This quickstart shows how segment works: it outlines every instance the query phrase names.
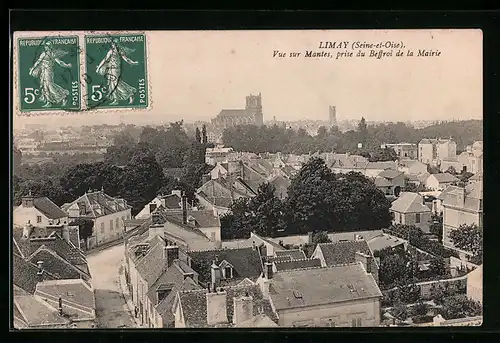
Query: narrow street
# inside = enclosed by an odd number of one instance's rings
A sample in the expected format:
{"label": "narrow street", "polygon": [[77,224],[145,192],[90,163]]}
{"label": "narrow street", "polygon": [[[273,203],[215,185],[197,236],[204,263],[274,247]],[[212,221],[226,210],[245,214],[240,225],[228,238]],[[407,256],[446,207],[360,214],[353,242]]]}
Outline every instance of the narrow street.
{"label": "narrow street", "polygon": [[131,328],[135,327],[135,323],[129,311],[121,291],[119,281],[119,269],[122,264],[124,250],[123,243],[115,246],[92,253],[87,258],[89,267],[92,277],[92,284],[95,291],[96,312],[98,328],[114,328],[127,327]]}

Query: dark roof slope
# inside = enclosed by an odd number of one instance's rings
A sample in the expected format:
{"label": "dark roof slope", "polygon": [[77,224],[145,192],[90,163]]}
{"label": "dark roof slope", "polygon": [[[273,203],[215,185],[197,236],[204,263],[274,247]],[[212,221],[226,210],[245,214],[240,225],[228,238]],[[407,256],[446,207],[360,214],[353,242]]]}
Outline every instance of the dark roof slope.
{"label": "dark roof slope", "polygon": [[321,267],[321,263],[320,259],[304,259],[300,260],[280,261],[275,261],[276,270],[279,271],[298,269],[316,267]]}
{"label": "dark roof slope", "polygon": [[[30,262],[26,261],[20,256],[16,254],[13,254],[13,262],[12,273],[13,281],[14,285],[31,294],[34,294],[38,280],[37,277],[38,267],[34,264]],[[43,276],[48,279],[54,279],[49,275]]]}
{"label": "dark roof slope", "polygon": [[68,215],[59,207],[48,198],[46,197],[38,197],[40,198],[35,198],[33,203],[35,208],[44,214],[47,218],[52,219],[57,219],[67,217]]}
{"label": "dark roof slope", "polygon": [[373,256],[368,244],[365,240],[353,240],[351,241],[347,241],[328,243],[322,243],[318,244],[318,248],[320,248],[323,254],[323,256],[328,267],[329,266],[351,263],[355,262],[356,251]]}
{"label": "dark roof slope", "polygon": [[213,261],[217,259],[221,262],[225,260],[231,264],[234,268],[233,278],[243,278],[247,277],[251,279],[259,277],[262,272],[262,264],[260,255],[258,249],[250,248],[228,249],[201,251],[197,251],[189,252],[189,255],[192,259],[192,268],[199,273],[199,280],[202,284],[210,280],[210,267]]}
{"label": "dark roof slope", "polygon": [[293,249],[289,250],[275,251],[276,258],[277,257],[282,257],[289,256],[291,260],[296,259],[304,259],[307,257],[306,256],[303,250],[297,249]]}

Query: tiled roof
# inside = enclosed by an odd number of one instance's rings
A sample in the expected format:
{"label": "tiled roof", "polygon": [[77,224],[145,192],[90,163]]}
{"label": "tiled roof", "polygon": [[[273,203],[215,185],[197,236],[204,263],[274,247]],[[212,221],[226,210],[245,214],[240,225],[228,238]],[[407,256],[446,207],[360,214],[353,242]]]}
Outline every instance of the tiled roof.
{"label": "tiled roof", "polygon": [[180,202],[181,204],[181,199],[178,195],[174,194],[170,194],[162,197],[165,203],[165,207],[168,209],[180,209],[182,208]]}
{"label": "tiled roof", "polygon": [[402,192],[398,198],[392,202],[390,210],[401,213],[418,213],[431,212],[430,208],[423,203],[423,197],[418,193],[406,192]]}
{"label": "tiled roof", "polygon": [[374,181],[375,185],[378,187],[388,187],[392,186],[392,183],[387,179],[383,177],[377,176]]}
{"label": "tiled roof", "polygon": [[411,174],[405,174],[405,177],[410,181],[420,181],[420,180],[418,176],[419,175]]}
{"label": "tiled roof", "polygon": [[350,241],[342,241],[330,243],[321,243],[316,247],[321,249],[326,265],[329,266],[338,265],[341,264],[352,263],[356,261],[356,252],[359,252],[373,256],[371,251],[366,240],[359,240],[355,241],[354,240]]}
{"label": "tiled roof", "polygon": [[14,297],[14,304],[19,310],[23,318],[27,323],[29,327],[45,326],[66,326],[70,323],[69,319],[63,316],[59,316],[57,310],[45,303],[37,300],[34,296],[30,295],[25,296],[18,296]]}
{"label": "tiled roof", "polygon": [[[220,227],[219,217],[215,215],[213,211],[209,210],[200,210],[196,211],[187,211],[188,220],[191,216],[195,221],[195,227],[197,228]],[[177,222],[182,222],[183,218],[182,217],[182,213],[167,214],[167,218],[173,217],[177,219]]]}
{"label": "tiled roof", "polygon": [[448,186],[441,192],[437,198],[437,199],[442,200],[444,200],[447,196],[448,194],[453,192],[454,191],[459,189],[459,187],[457,186]]}
{"label": "tiled roof", "polygon": [[445,172],[445,173],[432,174],[437,180],[439,183],[448,182],[454,182],[460,180],[454,176],[450,174]]}
{"label": "tiled roof", "polygon": [[395,178],[399,176],[404,173],[394,170],[388,169],[383,171],[377,176],[379,176],[390,180]]}
{"label": "tiled roof", "polygon": [[168,215],[168,221],[170,225],[165,226],[164,234],[172,236],[182,241],[186,245],[188,250],[204,250],[217,248],[217,242],[213,242],[198,229],[186,224],[183,224],[182,219],[178,218],[178,216]]}
{"label": "tiled roof", "polygon": [[45,197],[40,197],[38,198],[34,198],[34,202],[33,203],[35,208],[44,214],[47,218],[52,219],[56,219],[63,218],[68,216],[62,209],[52,202],[49,198]]}
{"label": "tiled roof", "polygon": [[475,174],[469,178],[469,181],[479,181],[483,179],[483,174],[484,173],[480,172]]}
{"label": "tiled roof", "polygon": [[328,234],[328,237],[334,242],[348,240],[346,241],[355,240],[355,237],[359,236],[363,239],[367,241],[373,237],[380,235],[383,231],[378,229],[376,230],[368,230],[360,231],[348,232],[344,232],[332,233]]}
{"label": "tiled roof", "polygon": [[218,114],[217,118],[223,117],[241,117],[252,116],[253,114],[245,109],[224,109]]}
{"label": "tiled roof", "polygon": [[276,258],[277,257],[282,257],[289,256],[291,260],[292,259],[304,259],[307,257],[306,256],[303,250],[297,249],[290,249],[292,250],[287,250],[275,251]]}
{"label": "tiled roof", "polygon": [[422,174],[421,174],[418,176],[420,181],[423,183],[425,183],[426,182],[428,178],[431,174],[427,172],[426,172]]}
{"label": "tiled roof", "polygon": [[166,269],[167,265],[167,261],[164,257],[164,249],[165,244],[159,241],[151,245],[151,247],[145,256],[141,260],[137,262],[136,267],[137,273],[146,281],[148,285],[152,285],[162,274]]}
{"label": "tiled roof", "polygon": [[212,197],[207,195],[202,191],[196,193],[196,195],[204,199],[211,204],[217,206],[221,207],[228,208],[231,206],[232,202],[232,198],[228,197]]}
{"label": "tiled roof", "polygon": [[[207,320],[207,310],[206,289],[184,292],[179,293],[180,304],[182,307],[186,327],[193,328],[202,328],[209,327]],[[274,313],[268,300],[264,300],[259,286],[254,285],[252,286],[243,286],[227,287],[223,289],[227,292],[226,301],[226,305],[227,317],[229,326],[232,326],[234,308],[233,299],[236,297],[243,296],[247,294],[253,298],[253,314],[258,315],[260,311],[272,319],[276,319]]]}
{"label": "tiled roof", "polygon": [[123,211],[127,210],[131,208],[124,199],[114,198],[106,194],[102,191],[96,191],[94,192],[86,193],[77,199],[70,203],[62,205],[63,210],[67,212],[69,208],[76,204],[80,210],[85,209],[85,214],[80,216],[84,216],[92,218],[96,218]]}
{"label": "tiled roof", "polygon": [[60,279],[76,279],[82,277],[85,279],[89,279],[91,277],[89,275],[66,260],[56,254],[42,245],[40,249],[31,256],[30,260],[34,263],[38,261],[43,261],[43,268],[50,273]]}
{"label": "tiled roof", "polygon": [[58,309],[59,297],[61,297],[63,306],[63,313],[69,316],[73,319],[95,319],[95,305],[94,292],[92,288],[79,279],[74,280],[58,280],[42,282],[37,284],[35,295],[40,297],[52,306]]}
{"label": "tiled roof", "polygon": [[321,267],[321,263],[320,259],[309,259],[305,258],[303,259],[298,260],[280,261],[276,261],[274,262],[277,271],[281,271],[297,269],[316,267]]}
{"label": "tiled roof", "polygon": [[[25,260],[20,256],[14,253],[13,256],[12,270],[13,284],[23,290],[31,294],[35,292],[37,282],[38,282],[37,276],[38,268],[34,263]],[[50,279],[54,279],[49,275],[44,275],[45,278]]]}
{"label": "tiled roof", "polygon": [[287,189],[291,182],[287,179],[280,175],[277,175],[268,182],[270,183],[276,187],[277,189],[282,188]]}
{"label": "tiled roof", "polygon": [[[173,327],[173,323],[175,319],[172,311],[172,307],[177,293],[183,291],[200,290],[201,288],[191,277],[187,277],[185,280],[181,275],[181,279],[177,280],[174,286],[168,296],[161,300],[156,307],[157,312],[162,316],[164,327]],[[156,287],[154,290],[155,293],[154,297],[156,297]],[[155,300],[155,298],[152,299]]]}
{"label": "tiled roof", "polygon": [[301,269],[276,273],[273,278],[271,284],[270,295],[273,305],[277,310],[284,309],[308,306],[313,306],[353,300],[365,299],[375,297],[381,297],[382,295],[372,275],[367,273],[360,262],[351,264],[341,265],[332,267],[322,268]]}
{"label": "tiled roof", "polygon": [[210,265],[217,257],[220,262],[225,261],[229,262],[234,268],[233,278],[243,278],[247,277],[251,279],[259,277],[262,272],[262,263],[258,249],[249,248],[229,249],[223,249],[203,251],[192,251],[188,253],[192,260],[191,267],[199,273],[199,281],[203,284],[210,280]]}

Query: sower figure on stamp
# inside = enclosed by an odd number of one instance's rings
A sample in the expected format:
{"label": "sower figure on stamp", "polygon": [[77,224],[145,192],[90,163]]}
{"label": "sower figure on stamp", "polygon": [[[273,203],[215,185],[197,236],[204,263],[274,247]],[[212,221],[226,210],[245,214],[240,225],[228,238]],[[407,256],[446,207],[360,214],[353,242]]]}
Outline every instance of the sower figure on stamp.
{"label": "sower figure on stamp", "polygon": [[39,99],[45,103],[42,107],[51,107],[52,104],[62,104],[64,107],[69,97],[69,91],[54,82],[54,71],[55,63],[65,68],[71,68],[71,64],[59,60],[69,52],[53,48],[53,47],[49,41],[43,43],[43,50],[34,65],[29,69],[29,75],[39,79],[41,95]]}
{"label": "sower figure on stamp", "polygon": [[111,48],[108,52],[103,60],[102,60],[95,71],[99,74],[105,76],[109,93],[108,97],[111,101],[110,105],[115,105],[120,101],[128,99],[130,104],[132,104],[137,89],[124,82],[120,77],[122,72],[121,63],[121,59],[131,65],[137,65],[139,62],[131,60],[127,55],[135,50],[119,45],[116,39],[111,42]]}

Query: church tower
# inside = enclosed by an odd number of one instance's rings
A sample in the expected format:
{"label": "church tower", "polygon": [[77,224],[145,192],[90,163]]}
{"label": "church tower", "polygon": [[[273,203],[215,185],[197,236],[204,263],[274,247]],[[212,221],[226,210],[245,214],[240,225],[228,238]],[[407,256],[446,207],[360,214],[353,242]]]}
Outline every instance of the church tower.
{"label": "church tower", "polygon": [[248,113],[252,115],[254,119],[254,124],[259,126],[264,124],[263,123],[263,117],[262,108],[261,97],[261,93],[257,94],[259,95],[254,95],[250,94],[250,95],[246,97],[246,104],[245,109],[246,109]]}
{"label": "church tower", "polygon": [[336,109],[336,108],[337,107],[329,105],[329,127],[336,126],[337,126]]}

